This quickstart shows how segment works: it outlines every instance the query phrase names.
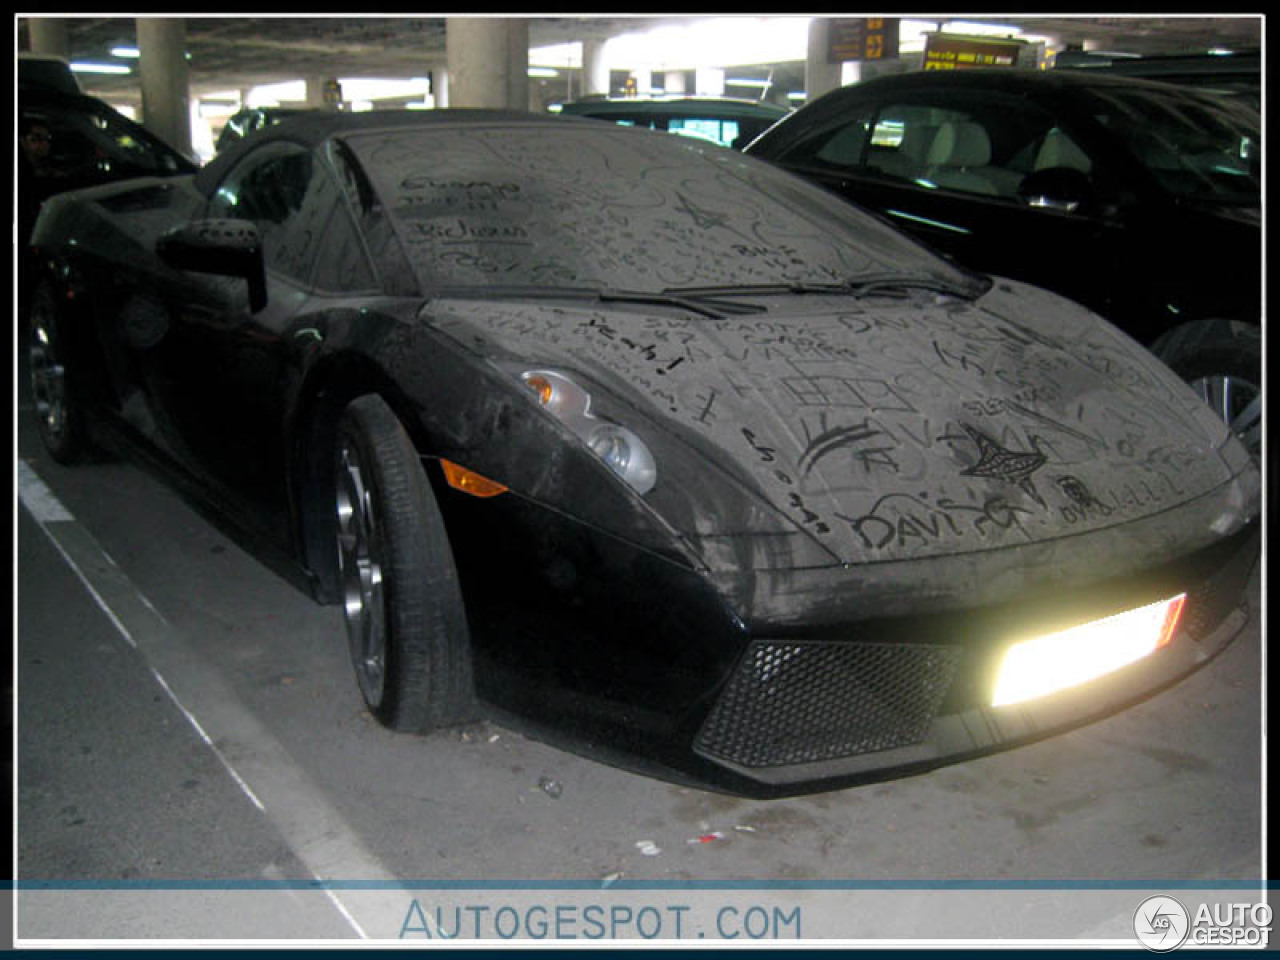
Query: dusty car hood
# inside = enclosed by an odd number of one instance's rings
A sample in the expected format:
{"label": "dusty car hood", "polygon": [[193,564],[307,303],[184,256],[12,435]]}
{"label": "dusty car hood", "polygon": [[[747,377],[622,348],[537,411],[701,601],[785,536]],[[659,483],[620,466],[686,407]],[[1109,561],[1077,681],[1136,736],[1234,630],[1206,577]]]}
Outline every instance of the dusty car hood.
{"label": "dusty car hood", "polygon": [[759,298],[769,312],[720,319],[656,309],[444,300],[431,303],[432,322],[471,348],[528,358],[530,364],[580,372],[618,396],[638,414],[619,416],[656,448],[661,479],[647,502],[691,540],[751,532],[714,519],[715,510],[687,514],[678,508],[682,478],[663,472],[663,444],[678,441],[699,449],[722,471],[819,545],[831,564],[887,562],[964,554],[1073,536],[1162,514],[1227,485],[1245,465],[1223,427],[1185,385],[1134,342],[1073,304],[1032,287],[1002,280],[977,302],[918,291],[866,298],[809,295]]}

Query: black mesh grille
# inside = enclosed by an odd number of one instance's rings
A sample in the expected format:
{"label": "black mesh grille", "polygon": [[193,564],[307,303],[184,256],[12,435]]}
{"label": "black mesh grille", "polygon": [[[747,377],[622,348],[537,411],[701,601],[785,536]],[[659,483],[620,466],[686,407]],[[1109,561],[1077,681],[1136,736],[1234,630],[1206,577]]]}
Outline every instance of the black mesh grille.
{"label": "black mesh grille", "polygon": [[1202,642],[1241,601],[1237,578],[1232,576],[1233,570],[1224,567],[1216,570],[1189,591],[1179,627],[1198,642]]}
{"label": "black mesh grille", "polygon": [[931,645],[753,641],[697,737],[698,752],[746,767],[768,767],[829,760],[914,744],[923,739],[954,676],[962,652],[956,647]]}

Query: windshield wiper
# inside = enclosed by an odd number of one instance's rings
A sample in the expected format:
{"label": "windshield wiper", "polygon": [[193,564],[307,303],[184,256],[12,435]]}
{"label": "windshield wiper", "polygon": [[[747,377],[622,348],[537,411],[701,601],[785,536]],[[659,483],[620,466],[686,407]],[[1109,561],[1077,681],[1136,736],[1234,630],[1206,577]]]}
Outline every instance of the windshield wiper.
{"label": "windshield wiper", "polygon": [[767,308],[760,305],[729,302],[709,296],[699,291],[669,290],[653,293],[636,291],[600,290],[596,293],[600,300],[606,302],[620,302],[672,306],[688,310],[715,319],[723,319],[728,316],[767,312]]}
{"label": "windshield wiper", "polygon": [[974,299],[986,292],[990,285],[990,279],[973,274],[968,284],[926,274],[876,274],[853,278],[843,282],[817,283],[779,283],[677,288],[665,289],[664,294],[686,297],[774,295],[851,295],[859,297],[892,290],[922,289],[965,299]]}
{"label": "windshield wiper", "polygon": [[991,280],[974,275],[968,284],[960,283],[931,275],[911,274],[884,274],[851,279],[847,289],[859,298],[887,291],[923,290],[965,299],[976,299],[990,288]]}
{"label": "windshield wiper", "polygon": [[649,304],[679,308],[714,319],[723,319],[729,316],[767,312],[767,308],[761,305],[722,301],[699,293],[664,291],[654,292],[585,287],[520,285],[516,286],[470,287],[451,287],[440,291],[440,296],[461,297],[472,299],[558,299],[591,300],[607,303]]}

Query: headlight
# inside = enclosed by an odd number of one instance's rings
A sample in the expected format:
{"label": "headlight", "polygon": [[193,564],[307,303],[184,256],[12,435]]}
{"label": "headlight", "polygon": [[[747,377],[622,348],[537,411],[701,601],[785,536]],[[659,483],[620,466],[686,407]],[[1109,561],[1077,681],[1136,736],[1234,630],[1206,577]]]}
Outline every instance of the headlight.
{"label": "headlight", "polygon": [[587,391],[565,375],[554,371],[535,370],[522,372],[521,379],[537,396],[538,401],[575,433],[612,470],[640,494],[645,494],[656,485],[656,464],[649,448],[634,432],[618,424],[601,419],[591,412],[591,396]]}

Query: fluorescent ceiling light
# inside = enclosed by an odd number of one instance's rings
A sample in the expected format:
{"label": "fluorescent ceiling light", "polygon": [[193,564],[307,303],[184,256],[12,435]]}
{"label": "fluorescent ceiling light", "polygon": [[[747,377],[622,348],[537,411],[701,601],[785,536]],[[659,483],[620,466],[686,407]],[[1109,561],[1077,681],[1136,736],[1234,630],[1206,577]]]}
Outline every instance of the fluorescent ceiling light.
{"label": "fluorescent ceiling light", "polygon": [[657,70],[686,69],[699,67],[772,63],[807,59],[809,17],[784,17],[731,17],[697,20],[690,23],[657,28],[651,31],[622,34],[607,41],[605,51],[606,60],[616,69],[647,67]]}
{"label": "fluorescent ceiling light", "polygon": [[582,50],[583,44],[579,42],[564,43],[530,48],[528,55],[529,65],[569,68],[579,68],[582,64]]}
{"label": "fluorescent ceiling light", "polygon": [[140,51],[137,47],[123,46],[113,47],[110,53],[114,56],[122,58],[135,59],[140,58]]}
{"label": "fluorescent ceiling light", "polygon": [[739,86],[753,87],[763,89],[768,88],[773,82],[767,79],[747,78],[729,78],[725,80],[726,86],[734,85]]}
{"label": "fluorescent ceiling light", "polygon": [[133,71],[129,65],[85,62],[72,62],[70,66],[71,70],[78,73],[101,74],[113,74],[118,75],[129,74]]}
{"label": "fluorescent ceiling light", "polygon": [[537,78],[549,78],[559,76],[558,70],[547,67],[529,66],[527,70],[527,76]]}
{"label": "fluorescent ceiling light", "polygon": [[964,34],[974,36],[1007,37],[1020,35],[1022,31],[1020,27],[1009,25],[990,24],[967,21],[952,21],[942,24],[942,32]]}

